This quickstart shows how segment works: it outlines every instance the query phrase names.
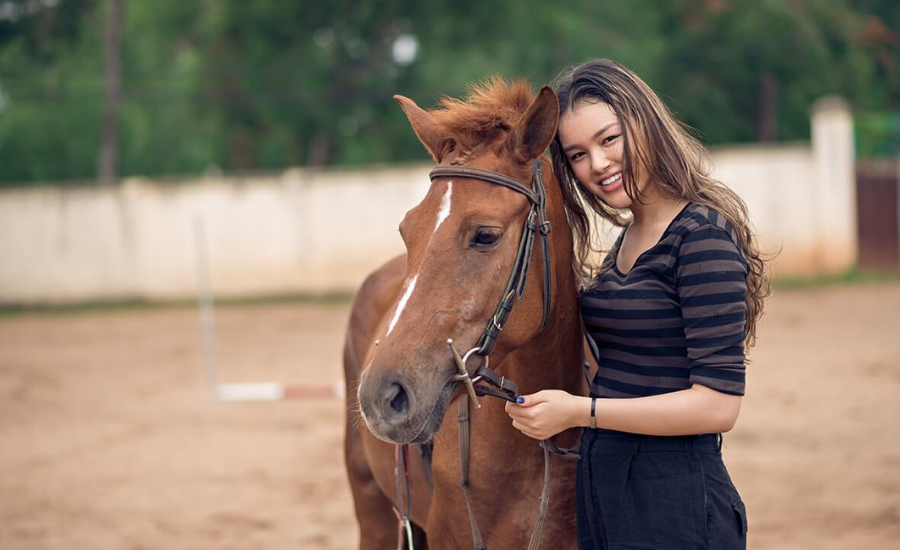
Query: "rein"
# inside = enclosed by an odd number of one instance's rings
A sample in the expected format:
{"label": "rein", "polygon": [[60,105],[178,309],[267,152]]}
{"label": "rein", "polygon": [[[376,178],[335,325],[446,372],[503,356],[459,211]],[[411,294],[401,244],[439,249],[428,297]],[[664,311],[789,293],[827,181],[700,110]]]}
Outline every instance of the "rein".
{"label": "rein", "polygon": [[[526,196],[532,205],[525,222],[514,265],[500,302],[475,347],[461,356],[454,346],[452,338],[447,340],[459,372],[453,380],[464,383],[470,399],[461,399],[458,412],[461,471],[461,483],[469,516],[475,550],[486,550],[474,513],[469,492],[470,438],[469,400],[480,409],[479,396],[489,396],[515,402],[519,394],[515,383],[489,368],[489,356],[507,320],[515,302],[523,298],[536,234],[540,233],[544,261],[543,316],[539,332],[546,327],[551,308],[551,270],[548,235],[551,229],[546,210],[546,196],[543,184],[542,168],[539,157],[533,163],[531,186],[499,173],[468,167],[436,167],[429,173],[432,181],[439,177],[459,177],[475,179],[503,186]],[[541,442],[544,458],[544,479],[538,514],[528,548],[534,550],[538,547],[549,502],[550,474],[550,452],[568,458],[579,458],[578,452],[566,449],[560,450],[550,439]],[[398,502],[409,502],[408,494],[401,494],[405,487],[399,479],[406,476],[407,460],[398,460]],[[471,376],[466,366],[468,360],[474,353],[484,358],[482,363]],[[488,384],[475,386],[479,381]]]}

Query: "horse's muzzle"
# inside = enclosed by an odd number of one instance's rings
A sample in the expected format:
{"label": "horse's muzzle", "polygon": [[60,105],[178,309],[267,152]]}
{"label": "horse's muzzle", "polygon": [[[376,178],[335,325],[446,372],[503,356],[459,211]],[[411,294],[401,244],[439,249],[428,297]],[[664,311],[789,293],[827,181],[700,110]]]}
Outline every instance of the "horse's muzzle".
{"label": "horse's muzzle", "polygon": [[403,375],[394,373],[373,379],[364,376],[361,382],[358,395],[361,413],[370,431],[378,438],[394,443],[406,443],[416,435],[418,430],[413,430],[415,397],[409,390],[410,385]]}

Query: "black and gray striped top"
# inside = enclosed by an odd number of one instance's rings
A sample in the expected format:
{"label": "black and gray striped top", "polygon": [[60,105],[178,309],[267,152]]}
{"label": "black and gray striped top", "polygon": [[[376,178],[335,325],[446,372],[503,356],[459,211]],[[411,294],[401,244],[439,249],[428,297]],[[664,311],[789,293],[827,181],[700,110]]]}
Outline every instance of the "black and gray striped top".
{"label": "black and gray striped top", "polygon": [[636,397],[660,394],[688,388],[696,383],[730,394],[743,395],[745,383],[744,353],[747,263],[741,253],[731,224],[718,212],[690,202],[671,222],[656,245],[641,254],[630,271],[623,275],[614,263],[624,235],[623,231],[604,262],[597,284],[582,296],[581,307],[587,330],[597,343],[599,370],[590,389],[594,397]]}

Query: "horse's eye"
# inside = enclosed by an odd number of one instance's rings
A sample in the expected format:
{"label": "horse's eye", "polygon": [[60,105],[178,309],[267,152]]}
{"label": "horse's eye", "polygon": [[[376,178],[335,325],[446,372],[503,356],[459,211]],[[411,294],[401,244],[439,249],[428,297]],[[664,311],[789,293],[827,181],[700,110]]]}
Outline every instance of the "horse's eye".
{"label": "horse's eye", "polygon": [[503,233],[501,229],[493,227],[481,227],[476,232],[472,240],[471,245],[473,248],[480,249],[488,249],[496,246],[502,237]]}

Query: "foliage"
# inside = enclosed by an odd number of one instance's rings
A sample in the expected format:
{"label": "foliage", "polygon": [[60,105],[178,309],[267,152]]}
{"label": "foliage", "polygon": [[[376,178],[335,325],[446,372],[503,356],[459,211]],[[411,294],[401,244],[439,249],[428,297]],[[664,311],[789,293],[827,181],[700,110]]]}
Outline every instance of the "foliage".
{"label": "foliage", "polygon": [[856,152],[859,157],[872,158],[900,158],[900,113],[890,113],[880,112],[874,113],[862,112],[856,114],[855,119]]}
{"label": "foliage", "polygon": [[[629,2],[504,0],[382,0],[378,2],[255,0],[156,0],[126,1],[123,35],[123,100],[120,115],[120,168],[122,175],[199,174],[211,169],[235,172],[308,166],[393,162],[427,158],[391,97],[398,92],[430,107],[441,94],[459,95],[467,84],[494,74],[525,77],[535,84],[549,82],[562,68],[596,57],[611,57],[633,68],[711,143],[806,139],[808,135],[808,112],[814,99],[837,92],[866,112],[900,108],[900,8],[895,0],[634,0]],[[103,44],[104,2],[97,0],[0,0],[0,183],[95,178],[103,95]]]}

